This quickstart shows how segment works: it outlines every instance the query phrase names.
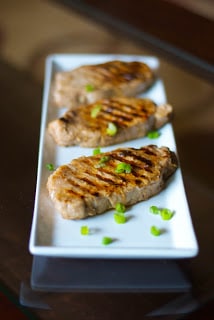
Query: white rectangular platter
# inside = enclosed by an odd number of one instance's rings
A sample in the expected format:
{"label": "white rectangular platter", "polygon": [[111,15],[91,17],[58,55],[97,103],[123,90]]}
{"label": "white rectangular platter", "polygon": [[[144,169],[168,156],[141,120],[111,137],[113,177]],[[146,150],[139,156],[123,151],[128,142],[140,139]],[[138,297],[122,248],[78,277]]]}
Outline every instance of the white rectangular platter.
{"label": "white rectangular platter", "polygon": [[[113,218],[114,209],[98,216],[79,221],[64,220],[55,209],[49,198],[46,186],[48,176],[52,174],[46,169],[46,163],[53,163],[55,167],[65,164],[82,155],[92,155],[93,150],[89,148],[83,148],[78,146],[66,147],[57,146],[47,132],[47,125],[49,121],[62,115],[66,110],[60,110],[51,104],[50,90],[54,75],[58,71],[69,70],[85,64],[95,64],[117,59],[127,61],[143,61],[153,68],[158,69],[159,61],[154,57],[123,55],[113,55],[57,54],[48,57],[46,61],[45,79],[42,112],[37,181],[35,203],[29,246],[30,252],[35,255],[42,255],[56,257],[97,258],[125,258],[129,259],[152,258],[182,258],[195,256],[199,250],[193,227],[186,197],[180,167],[170,179],[166,187],[162,192],[148,200],[137,204],[128,209],[126,213],[128,220],[125,224],[116,224]],[[172,125],[169,123],[160,130],[160,135],[157,139],[142,138],[109,147],[102,148],[102,152],[112,150],[120,146],[134,147],[138,148],[148,144],[155,144],[159,146],[166,146],[177,153]],[[142,95],[151,98],[158,104],[166,102],[165,90],[162,80],[158,78],[154,85]],[[150,213],[149,208],[153,205],[173,210],[175,214],[171,220],[165,221],[159,216]],[[159,236],[152,236],[149,229],[153,224],[165,231]],[[80,230],[82,225],[88,225],[90,232],[88,236],[81,235]],[[101,239],[105,236],[115,239],[110,245],[104,246]]]}

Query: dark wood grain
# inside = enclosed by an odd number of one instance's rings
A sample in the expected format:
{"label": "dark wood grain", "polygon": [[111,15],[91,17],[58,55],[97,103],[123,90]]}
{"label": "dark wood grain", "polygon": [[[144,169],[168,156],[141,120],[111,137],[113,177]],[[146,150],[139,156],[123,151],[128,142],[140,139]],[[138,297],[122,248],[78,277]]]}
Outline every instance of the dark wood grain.
{"label": "dark wood grain", "polygon": [[[29,74],[15,69],[0,59],[1,113],[1,124],[0,128],[1,140],[1,155],[0,159],[1,177],[0,192],[1,196],[0,213],[0,281],[5,284],[18,299],[21,283],[30,280],[32,258],[28,250],[28,244],[33,212],[36,178],[42,91],[41,86],[33,80]],[[213,133],[202,136],[193,131],[186,135],[181,132],[176,132],[180,158],[182,163],[187,193],[200,250],[199,254],[196,258],[185,260],[184,265],[191,278],[194,294],[199,302],[206,302],[214,298],[214,256],[213,252],[214,235],[213,231],[214,217],[213,213],[214,207],[212,194],[208,192],[206,188],[211,183],[211,179],[206,177],[210,166],[210,176],[214,177],[210,160],[214,157],[212,150],[208,149],[213,143]],[[101,319],[106,320],[138,318],[140,313],[142,319],[149,312],[160,307],[177,297],[176,293],[98,293],[60,293],[44,294],[44,301],[50,306],[51,310],[31,309],[39,319],[54,320],[58,319],[95,320]],[[209,157],[201,157],[202,150],[209,150]],[[199,167],[204,167],[206,171],[198,172]],[[192,155],[194,155],[195,165],[192,166]],[[193,319],[199,319],[196,312]],[[173,316],[169,319],[178,319]]]}
{"label": "dark wood grain", "polygon": [[120,32],[124,38],[130,38],[153,50],[156,54],[160,54],[164,58],[169,59],[174,63],[178,64],[182,67],[202,76],[211,81],[214,79],[214,52],[213,39],[214,21],[204,17],[183,7],[177,5],[166,0],[144,0],[140,1],[136,0],[129,1],[117,0],[118,1],[110,0],[106,1],[94,0],[65,0],[56,2],[62,3],[75,10],[86,15],[94,21],[103,25],[109,28],[114,32]]}

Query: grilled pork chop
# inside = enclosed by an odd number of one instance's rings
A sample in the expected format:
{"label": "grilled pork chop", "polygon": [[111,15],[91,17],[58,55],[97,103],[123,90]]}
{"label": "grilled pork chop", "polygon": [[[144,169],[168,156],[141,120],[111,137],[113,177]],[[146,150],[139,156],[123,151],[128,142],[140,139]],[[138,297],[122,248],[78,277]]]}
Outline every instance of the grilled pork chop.
{"label": "grilled pork chop", "polygon": [[[167,104],[157,106],[151,99],[130,98],[124,97],[122,98],[113,98],[100,100],[93,104],[82,106],[75,110],[69,110],[60,118],[49,123],[48,128],[49,133],[54,139],[57,144],[62,146],[79,145],[83,147],[92,147],[112,145],[115,144],[145,136],[150,130],[158,129],[171,119],[172,111],[172,107]],[[113,131],[109,131],[109,127],[113,126]]]}
{"label": "grilled pork chop", "polygon": [[147,199],[160,192],[163,188],[168,178],[174,173],[178,166],[176,155],[166,147],[159,148],[154,145],[149,145],[139,149],[131,148],[121,148],[94,156],[82,157],[72,160],[69,164],[60,166],[48,179],[47,186],[50,196],[55,205],[56,209],[60,211],[63,218],[70,219],[82,219],[91,216],[97,215],[115,207],[118,202],[128,206]]}
{"label": "grilled pork chop", "polygon": [[76,108],[77,105],[92,103],[99,99],[112,97],[113,96],[134,96],[144,91],[153,83],[155,78],[154,73],[150,67],[146,64],[138,61],[130,62],[116,61],[93,65],[84,65],[82,66],[67,72],[58,72],[56,75],[53,88],[53,102],[59,107]]}

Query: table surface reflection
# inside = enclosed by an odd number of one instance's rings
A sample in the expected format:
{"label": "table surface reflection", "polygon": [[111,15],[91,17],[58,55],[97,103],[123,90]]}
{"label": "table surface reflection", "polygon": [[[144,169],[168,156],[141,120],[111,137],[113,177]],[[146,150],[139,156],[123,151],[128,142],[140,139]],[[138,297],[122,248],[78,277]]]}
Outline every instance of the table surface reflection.
{"label": "table surface reflection", "polygon": [[[18,299],[21,291],[29,300],[24,302],[29,305],[27,309],[40,319],[96,319],[128,319],[137,317],[141,313],[141,320],[149,314],[152,320],[158,314],[171,313],[170,319],[177,319],[181,314],[176,315],[172,304],[177,305],[177,312],[188,312],[214,299],[214,253],[212,245],[214,241],[213,227],[214,223],[213,180],[214,173],[213,169],[214,113],[214,91],[211,83],[191,72],[191,68],[187,71],[167,61],[160,56],[161,60],[160,73],[165,83],[168,100],[174,105],[175,113],[173,124],[190,209],[195,230],[199,245],[199,253],[197,257],[179,261],[180,265],[188,276],[192,289],[181,295],[177,292],[113,292],[50,292],[35,292],[30,286],[30,282],[33,258],[29,253],[28,244],[32,219],[36,181],[42,95],[43,84],[37,82],[28,71],[20,71],[0,58],[1,110],[1,116],[2,122],[0,127],[2,140],[1,163],[1,195],[0,252],[1,256],[0,279],[2,283]],[[198,319],[199,311],[194,314],[193,319]],[[169,308],[164,309],[167,304]]]}
{"label": "table surface reflection", "polygon": [[[130,1],[116,0],[103,1],[95,0],[64,0],[59,3],[64,3],[67,7],[76,10],[94,21],[109,28],[112,32],[116,32],[127,38],[131,39],[148,48],[153,50],[164,58],[170,60],[181,67],[212,81],[214,78],[214,52],[213,39],[214,21],[211,14],[206,16],[198,14],[200,11],[191,10],[189,6],[183,3],[179,4],[179,1],[161,0],[148,0],[140,1],[136,0]],[[214,12],[214,8],[210,3],[210,12]]]}

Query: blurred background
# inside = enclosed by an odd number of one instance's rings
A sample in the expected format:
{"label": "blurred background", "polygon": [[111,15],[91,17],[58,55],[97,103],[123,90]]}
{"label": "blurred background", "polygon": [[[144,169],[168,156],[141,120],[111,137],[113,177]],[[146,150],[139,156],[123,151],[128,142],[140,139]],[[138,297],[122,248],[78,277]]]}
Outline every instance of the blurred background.
{"label": "blurred background", "polygon": [[[13,68],[29,73],[42,88],[44,76],[44,66],[47,55],[57,53],[109,53],[155,55],[155,53],[131,40],[121,36],[117,32],[113,33],[107,29],[65,7],[58,1],[36,0],[6,0],[0,2],[0,58]],[[160,62],[160,74],[164,81],[168,100],[174,107],[175,115],[173,124],[186,184],[187,184],[188,199],[192,208],[194,224],[199,226],[203,225],[208,237],[204,237],[203,229],[197,228],[197,235],[203,247],[202,254],[195,269],[203,270],[206,257],[213,254],[212,241],[214,217],[208,214],[214,211],[213,196],[214,187],[213,182],[214,171],[213,164],[214,150],[213,146],[214,136],[214,91],[213,84],[185,70],[161,57]],[[176,2],[209,19],[214,19],[214,0],[165,0]],[[206,267],[206,274],[213,273],[213,265],[209,263]],[[4,110],[4,100],[0,110]],[[209,285],[213,289],[214,285],[211,281]],[[37,109],[40,110],[41,103]],[[11,268],[16,265],[12,263]],[[15,258],[12,262],[16,262]]]}
{"label": "blurred background", "polygon": [[[129,39],[124,38],[116,32],[114,33],[91,20],[84,17],[72,10],[64,6],[58,1],[36,0],[8,0],[0,2],[0,54],[5,61],[17,68],[27,70],[39,83],[43,84],[44,70],[44,66],[47,55],[55,53],[112,53],[154,55],[155,53],[134,42]],[[214,120],[214,92],[212,84],[180,68],[161,57],[160,73],[165,83],[168,101],[174,105],[176,116],[176,120],[174,124],[177,139],[183,141],[187,135],[195,141],[195,135],[200,136],[196,139],[209,139],[213,136]],[[214,19],[214,4],[213,0],[167,0],[173,1],[192,10],[201,15],[210,19]],[[185,144],[182,142],[183,151],[185,156]],[[204,176],[210,177],[209,170]],[[188,154],[190,146],[186,146]],[[194,152],[197,158],[201,156]],[[190,168],[194,167],[191,163]]]}
{"label": "blurred background", "polygon": [[[91,20],[81,16],[72,10],[65,7],[58,1],[34,0],[9,0],[0,2],[0,54],[9,64],[21,69],[24,69],[31,73],[36,80],[42,84],[44,75],[44,65],[47,55],[54,53],[121,53],[149,55],[154,55],[154,53],[136,43],[126,39],[120,35],[112,32]],[[213,105],[214,97],[214,93],[213,86],[204,80],[189,73],[184,69],[179,68],[161,57],[161,64],[160,73],[165,83],[168,100],[175,106],[176,114],[175,130],[179,132],[188,132],[191,125],[191,131],[209,131],[213,127],[214,111]],[[214,4],[213,0],[167,0],[177,2],[180,6],[185,6],[199,14],[214,20]],[[191,116],[191,121],[187,118]]]}
{"label": "blurred background", "polygon": [[[153,54],[141,46],[131,42],[115,33],[109,32],[100,25],[96,24],[90,20],[84,19],[76,13],[60,4],[60,1],[34,0],[9,0],[5,1],[0,1],[0,53],[6,61],[18,67],[30,70],[37,79],[41,81],[43,80],[44,61],[46,56],[51,53],[71,52],[82,53],[110,53]],[[206,17],[214,18],[214,9],[213,0],[167,0],[173,2],[177,2],[180,6],[185,6]]]}

